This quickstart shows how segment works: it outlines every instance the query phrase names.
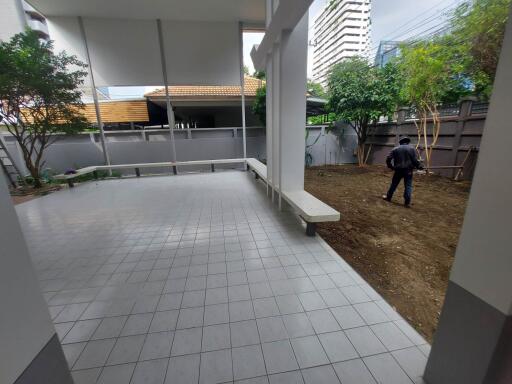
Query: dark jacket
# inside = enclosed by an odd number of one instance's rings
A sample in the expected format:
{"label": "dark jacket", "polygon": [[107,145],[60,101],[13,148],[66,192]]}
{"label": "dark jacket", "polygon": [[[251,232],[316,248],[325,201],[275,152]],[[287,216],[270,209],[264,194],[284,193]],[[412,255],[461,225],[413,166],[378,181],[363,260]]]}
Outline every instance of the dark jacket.
{"label": "dark jacket", "polygon": [[422,167],[421,163],[417,160],[417,153],[415,149],[411,146],[407,144],[403,144],[399,146],[394,148],[389,154],[386,159],[386,163],[389,168],[395,170],[413,170],[414,168],[421,169]]}

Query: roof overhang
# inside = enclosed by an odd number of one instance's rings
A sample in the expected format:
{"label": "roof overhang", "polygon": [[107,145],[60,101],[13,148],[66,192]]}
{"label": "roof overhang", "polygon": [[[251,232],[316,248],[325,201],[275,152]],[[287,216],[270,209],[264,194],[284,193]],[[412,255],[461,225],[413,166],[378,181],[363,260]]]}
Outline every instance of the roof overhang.
{"label": "roof overhang", "polygon": [[313,1],[314,0],[280,0],[278,6],[273,15],[262,42],[251,51],[251,56],[255,69],[262,71],[266,69],[266,63],[267,55],[272,51],[274,43],[279,41],[283,30],[293,30],[297,24],[308,10]]}
{"label": "roof overhang", "polygon": [[27,0],[31,5],[46,17],[59,16],[74,17],[78,16],[94,18],[109,18],[143,20],[153,20],[157,19],[187,21],[228,21],[245,22],[254,25],[265,25],[265,0],[148,0],[144,1],[134,0]]}

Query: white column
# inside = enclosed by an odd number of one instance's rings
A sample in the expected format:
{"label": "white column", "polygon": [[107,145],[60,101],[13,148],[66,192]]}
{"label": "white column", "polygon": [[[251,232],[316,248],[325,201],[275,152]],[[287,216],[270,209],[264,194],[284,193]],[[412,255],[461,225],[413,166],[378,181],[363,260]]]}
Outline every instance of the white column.
{"label": "white column", "polygon": [[510,149],[512,134],[510,127],[510,108],[512,103],[512,12],[506,31],[489,110],[486,121],[469,199],[443,308],[425,374],[425,380],[430,384],[506,384],[512,382],[512,254],[511,250],[512,180]]}
{"label": "white column", "polygon": [[280,185],[283,191],[304,190],[305,129],[306,119],[306,93],[308,14],[307,12],[292,31],[283,31],[279,49],[280,53],[279,74],[279,118],[280,142],[278,146],[281,159],[279,169]]}
{"label": "white column", "polygon": [[[273,65],[273,54],[266,54],[266,149],[267,171],[267,195],[269,195],[269,185],[271,189],[272,201],[274,200],[275,185],[273,181],[273,166],[274,162],[273,151],[274,153],[273,144],[273,126],[274,120],[273,116],[274,112],[273,105],[273,80],[274,76]],[[274,0],[266,0],[266,28],[268,28],[272,19],[274,10],[273,6]]]}
{"label": "white column", "polygon": [[245,75],[244,71],[243,50],[243,27],[241,21],[239,24],[239,50],[240,72],[240,77],[241,97],[242,119],[243,144],[243,157],[246,158],[247,156],[246,131],[246,112],[245,107],[246,109],[245,102]]}
{"label": "white column", "polygon": [[271,101],[272,105],[272,163],[271,165],[272,169],[272,183],[273,187],[272,194],[272,202],[275,198],[275,191],[279,192],[280,182],[280,155],[279,151],[280,125],[280,74],[281,76],[280,67],[280,57],[279,44],[274,44],[272,51],[272,76],[270,85],[272,89],[272,97]]}
{"label": "white column", "polygon": [[[100,111],[98,98],[95,83],[92,65],[84,26],[82,17],[79,16],[78,19],[79,26],[85,49],[86,56],[88,67],[89,74],[91,81],[91,89],[95,107],[95,111],[97,122],[100,132],[100,140],[104,157],[105,164],[110,166],[111,165],[109,152],[107,147],[103,124]],[[108,170],[109,174],[111,175],[112,170]]]}
{"label": "white column", "polygon": [[[8,191],[3,171],[0,167],[0,331],[0,383],[7,384],[18,382],[28,382],[26,377],[36,374],[42,382],[57,382],[65,384],[71,383],[71,378],[51,320],[46,302],[42,295],[20,225]],[[44,367],[37,363],[44,360],[49,354],[53,360],[51,366]],[[23,374],[26,379],[17,381]]]}
{"label": "white column", "polygon": [[176,152],[174,135],[175,117],[170,100],[168,79],[167,74],[167,69],[165,52],[162,28],[160,19],[157,20],[157,25],[159,41],[160,54],[161,58],[162,73],[165,90],[166,108],[168,120],[170,138],[171,150],[171,161],[175,163],[177,159]]}
{"label": "white column", "polygon": [[271,189],[272,197],[274,194],[274,187],[272,182],[273,178],[273,126],[273,102],[272,85],[273,73],[272,56],[267,54],[266,69],[266,149],[267,171],[267,195],[269,195],[269,186]]}

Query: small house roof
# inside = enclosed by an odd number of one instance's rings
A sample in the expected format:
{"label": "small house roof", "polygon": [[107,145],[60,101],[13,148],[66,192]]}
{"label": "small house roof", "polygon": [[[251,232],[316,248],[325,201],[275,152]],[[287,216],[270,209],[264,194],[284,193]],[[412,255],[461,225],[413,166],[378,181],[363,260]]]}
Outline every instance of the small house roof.
{"label": "small house roof", "polygon": [[[168,86],[170,97],[173,99],[180,99],[207,100],[216,99],[237,98],[241,97],[241,86],[199,86],[185,85],[183,86]],[[245,75],[244,93],[246,97],[255,97],[258,88],[262,88],[266,81]],[[160,88],[156,90],[145,94],[144,96],[150,99],[162,98],[165,97],[165,88]]]}

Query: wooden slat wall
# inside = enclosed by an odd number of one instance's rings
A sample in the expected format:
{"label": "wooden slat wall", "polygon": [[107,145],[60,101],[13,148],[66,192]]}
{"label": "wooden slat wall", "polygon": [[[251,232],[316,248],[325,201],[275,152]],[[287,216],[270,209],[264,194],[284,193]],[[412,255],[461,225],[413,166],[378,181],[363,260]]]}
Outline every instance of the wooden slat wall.
{"label": "wooden slat wall", "polygon": [[[100,102],[100,113],[104,123],[117,123],[140,122],[148,122],[149,118],[146,100],[121,100],[119,101]],[[85,104],[83,114],[90,123],[95,123],[97,122],[94,104],[92,103]],[[23,115],[26,121],[32,121],[31,117],[28,113]],[[57,122],[58,124],[62,122]]]}
{"label": "wooden slat wall", "polygon": [[[145,122],[149,121],[147,106],[147,102],[144,100],[136,101],[124,101],[106,102],[100,103],[100,113],[104,123],[140,122]],[[85,104],[84,114],[88,121],[92,123],[96,123],[96,116],[94,104]]]}

